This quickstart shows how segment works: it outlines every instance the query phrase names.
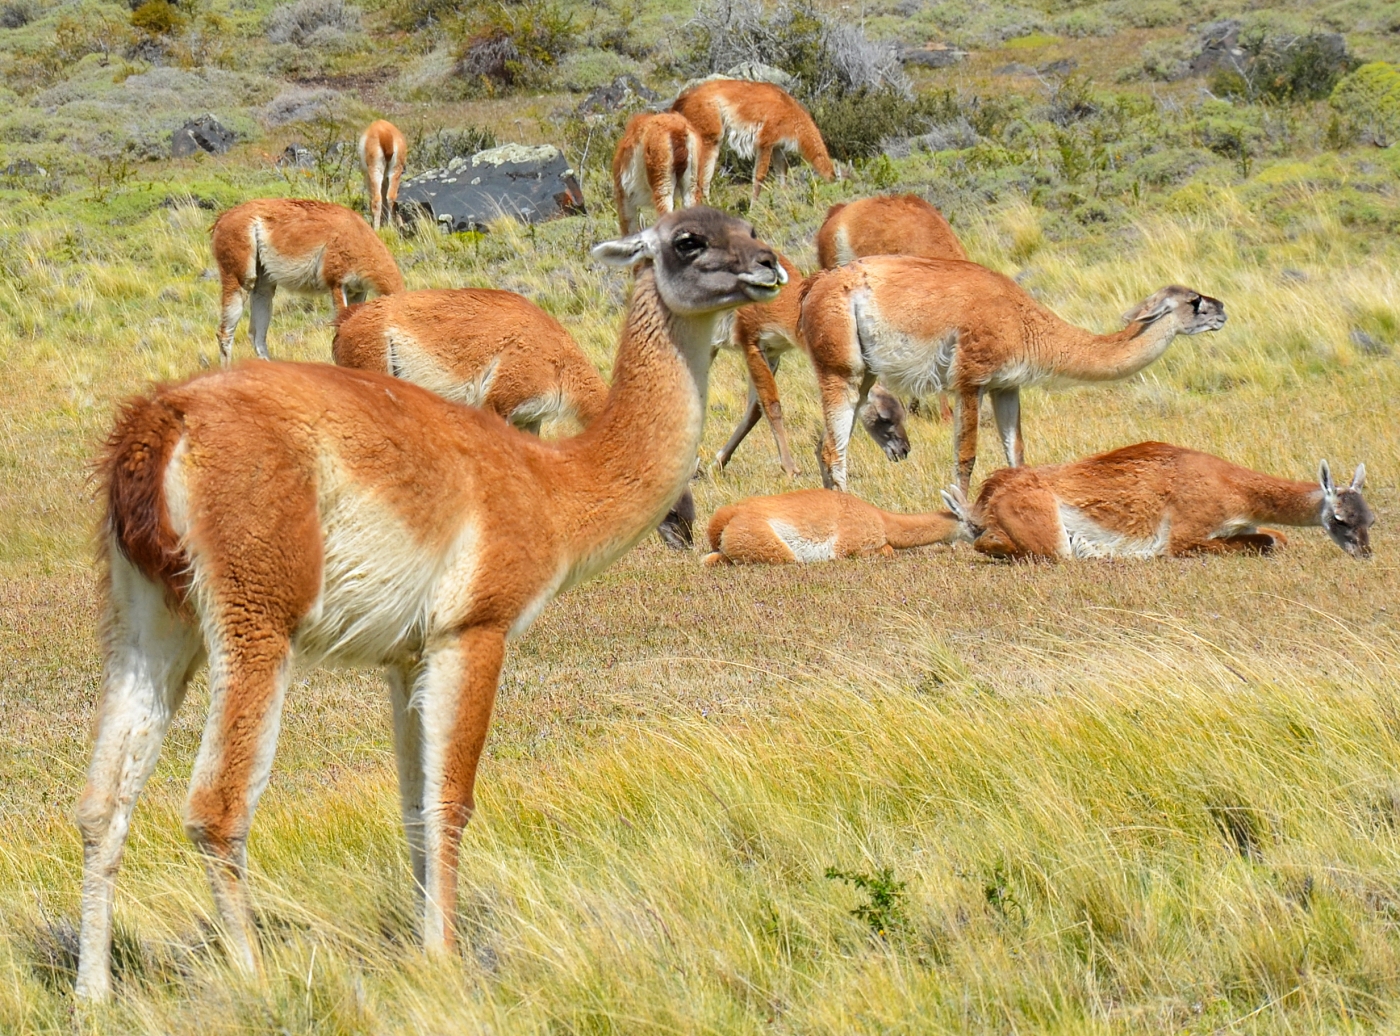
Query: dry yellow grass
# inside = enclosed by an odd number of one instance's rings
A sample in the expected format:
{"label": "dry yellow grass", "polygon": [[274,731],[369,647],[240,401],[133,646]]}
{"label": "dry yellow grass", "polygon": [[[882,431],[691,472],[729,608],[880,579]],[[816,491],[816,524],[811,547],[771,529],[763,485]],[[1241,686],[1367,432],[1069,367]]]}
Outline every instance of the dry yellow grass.
{"label": "dry yellow grass", "polygon": [[[416,951],[383,694],[374,673],[301,673],[289,698],[278,763],[250,844],[271,972],[266,990],[233,979],[217,951],[202,874],[180,831],[179,812],[206,700],[201,684],[179,716],[137,817],[119,888],[118,1005],[79,1019],[85,1031],[360,1032],[1342,1031],[1392,1026],[1400,973],[1395,597],[1396,360],[1358,354],[1348,335],[1358,309],[1400,309],[1391,245],[1367,253],[1319,206],[1306,231],[1285,237],[1223,189],[1204,213],[1143,216],[1105,260],[1037,235],[1033,208],[999,209],[960,229],[974,258],[1015,274],[1065,316],[1103,330],[1152,289],[1178,280],[1225,300],[1230,321],[1221,333],[1183,340],[1143,375],[1123,384],[1025,398],[1028,458],[1045,463],[1152,437],[1201,448],[1280,474],[1308,478],[1323,455],[1340,469],[1364,459],[1378,516],[1373,563],[1352,563],[1317,530],[1299,531],[1282,557],[1026,567],[985,564],[963,548],[796,570],[709,570],[652,542],[550,608],[511,654],[465,853],[464,959],[432,964]],[[99,676],[85,463],[121,396],[213,360],[217,283],[207,278],[207,212],[161,208],[114,233],[25,210],[1,216],[0,340],[11,388],[0,416],[0,659],[0,1030],[71,1032],[70,968],[81,847],[68,815],[81,779]],[[505,225],[483,239],[387,236],[412,287],[490,285],[523,291],[556,313],[606,371],[625,295],[624,279],[584,262],[585,247],[613,230],[608,212],[525,231]],[[911,459],[893,466],[863,437],[853,445],[852,490],[886,508],[933,508],[951,465],[948,427],[916,418]],[[810,267],[810,234],[842,186],[768,191],[752,215],[762,234]],[[785,486],[767,430],[757,428],[723,478],[696,483],[700,509]],[[280,358],[328,359],[327,304],[279,296],[269,344]],[[779,380],[807,486],[819,416],[807,366],[791,360]],[[705,456],[725,440],[745,398],[739,361],[720,356]],[[851,910],[870,903],[865,892],[824,876],[828,867],[905,884],[881,936]],[[978,472],[1001,463],[990,436]]]}

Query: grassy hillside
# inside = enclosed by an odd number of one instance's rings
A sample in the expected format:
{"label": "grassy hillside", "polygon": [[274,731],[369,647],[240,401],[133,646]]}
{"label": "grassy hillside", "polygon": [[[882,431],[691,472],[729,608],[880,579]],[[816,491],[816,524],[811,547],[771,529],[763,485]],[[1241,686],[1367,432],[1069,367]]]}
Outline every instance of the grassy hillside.
{"label": "grassy hillside", "polygon": [[[712,201],[748,215],[762,236],[810,269],[813,233],[831,202],[883,190],[917,190],[945,209],[974,259],[1011,275],[1066,318],[1102,331],[1158,286],[1181,282],[1225,301],[1222,331],[1182,340],[1140,376],[1112,386],[1024,394],[1028,460],[1054,462],[1153,437],[1296,478],[1366,462],[1376,558],[1353,563],[1317,530],[1297,530],[1282,556],[1023,567],[986,563],[964,547],[794,570],[710,570],[649,540],[599,578],[559,599],[512,649],[463,852],[462,959],[434,964],[417,950],[384,693],[374,672],[300,672],[289,695],[277,764],[249,845],[269,980],[258,989],[225,968],[200,865],[181,833],[180,812],[208,696],[199,677],[137,813],[118,891],[117,1004],[77,1016],[71,999],[81,848],[72,820],[100,681],[88,461],[124,395],[216,363],[217,290],[206,235],[215,211],[250,196],[296,194],[361,204],[356,172],[334,145],[372,114],[394,118],[423,154],[468,127],[564,146],[585,184],[589,215],[470,236],[383,233],[412,288],[479,285],[520,290],[561,319],[606,373],[620,323],[627,280],[588,261],[586,247],[615,233],[605,174],[621,115],[577,115],[584,90],[631,71],[664,95],[698,68],[691,4],[606,2],[575,9],[568,44],[508,84],[454,72],[485,26],[414,0],[334,15],[313,43],[276,42],[279,14],[261,0],[178,7],[179,24],[153,41],[140,36],[127,6],[14,1],[0,10],[0,94],[0,532],[0,1030],[20,1032],[1243,1032],[1388,1030],[1400,1019],[1400,800],[1396,546],[1400,321],[1400,160],[1357,91],[1306,97],[1217,74],[1183,76],[1208,22],[1235,17],[1262,54],[1286,40],[1343,32],[1351,67],[1399,58],[1400,5],[1179,3],[873,4],[832,12],[878,39],[949,43],[970,53],[950,69],[910,70],[912,92],[831,95],[818,114],[854,151],[851,179],[824,185],[800,168],[750,207],[743,164],[731,161]],[[793,358],[778,376],[802,478],[789,483],[761,426],[722,475],[695,483],[700,514],[743,496],[817,484],[811,448],[821,421],[809,367]],[[936,508],[952,464],[949,426],[918,416],[909,460],[894,466],[863,436],[853,441],[851,490],[890,509]],[[279,294],[269,341],[276,358],[329,359],[328,304]],[[728,351],[718,358],[702,461],[726,439],[746,399],[742,365]],[[208,109],[242,136],[227,156],[163,158],[170,130]],[[292,139],[312,145],[319,165],[292,173],[269,162]],[[861,142],[876,116],[934,143]],[[1002,463],[994,437],[984,434],[979,476]]]}

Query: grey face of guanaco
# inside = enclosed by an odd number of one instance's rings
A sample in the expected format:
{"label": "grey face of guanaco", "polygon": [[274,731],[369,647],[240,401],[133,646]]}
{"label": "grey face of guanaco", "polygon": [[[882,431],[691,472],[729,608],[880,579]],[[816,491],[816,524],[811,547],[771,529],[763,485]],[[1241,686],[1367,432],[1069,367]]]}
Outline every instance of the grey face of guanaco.
{"label": "grey face of guanaco", "polygon": [[1125,316],[1125,323],[1140,321],[1150,323],[1172,313],[1179,324],[1178,334],[1191,335],[1220,329],[1226,321],[1225,309],[1221,301],[1179,285],[1172,285],[1158,291]]}
{"label": "grey face of guanaco", "polygon": [[1323,527],[1334,542],[1350,556],[1360,559],[1369,559],[1372,554],[1368,531],[1375,521],[1375,515],[1360,492],[1365,476],[1364,464],[1358,466],[1350,484],[1339,489],[1333,483],[1328,463],[1324,459],[1320,464],[1319,479],[1324,495],[1321,516]]}

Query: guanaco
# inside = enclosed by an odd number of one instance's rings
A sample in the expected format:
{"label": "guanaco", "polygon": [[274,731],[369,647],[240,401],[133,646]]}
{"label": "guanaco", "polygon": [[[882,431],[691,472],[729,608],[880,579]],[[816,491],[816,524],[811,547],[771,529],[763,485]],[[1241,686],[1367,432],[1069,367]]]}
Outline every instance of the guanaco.
{"label": "guanaco", "polygon": [[512,429],[496,415],[456,404],[384,374],[312,364],[267,363],[212,373],[154,390],[123,405],[101,459],[104,677],[93,755],[76,813],[85,848],[77,996],[90,1001],[109,997],[114,882],[135,804],[193,671],[209,660],[210,709],[187,800],[185,825],[206,863],[230,961],[244,973],[262,973],[247,884],[246,841],[255,805],[268,780],[292,661],[384,666],[390,686],[402,805],[428,950],[442,954],[454,947],[459,849],[508,639],[524,632],[554,595],[607,567],[652,528],[691,478],[706,410],[707,379],[717,319],[728,308],[773,298],[784,276],[774,254],[745,221],[699,206],[663,217],[653,228],[593,249],[602,262],[638,267],[606,407],[579,437],[548,442]]}
{"label": "guanaco", "polygon": [[212,251],[222,279],[222,315],[217,339],[222,364],[230,363],[235,329],[243,311],[245,291],[251,298],[251,337],[258,357],[269,358],[266,337],[277,287],[304,293],[330,292],[337,314],[349,305],[364,300],[369,290],[386,295],[404,290],[403,279],[389,251],[362,217],[345,207],[312,199],[257,199],[235,206],[219,216],[212,229]]}
{"label": "guanaco", "polygon": [[359,152],[366,179],[372,228],[378,230],[386,218],[397,220],[396,203],[400,182],[406,163],[407,144],[404,135],[391,123],[385,120],[377,120],[369,125],[360,137]]}
{"label": "guanaco", "polygon": [[817,373],[826,425],[820,452],[824,485],[846,488],[846,451],[854,415],[876,377],[898,394],[920,397],[949,388],[955,396],[954,445],[957,483],[966,493],[976,461],[978,410],[983,393],[989,395],[1008,465],[1023,464],[1019,390],[1024,386],[1101,382],[1128,378],[1161,356],[1176,335],[1218,330],[1226,321],[1222,302],[1180,285],[1163,288],[1126,314],[1122,331],[1098,335],[1069,324],[1033,299],[1011,279],[973,263],[898,256],[872,256],[812,277],[802,304],[799,326]]}
{"label": "guanaco", "polygon": [[684,116],[699,134],[698,187],[700,197],[707,199],[721,144],[725,139],[740,157],[755,160],[752,196],[757,200],[776,150],[779,155],[795,150],[828,182],[837,175],[820,133],[807,110],[783,89],[771,83],[726,79],[704,81],[679,95],[670,110]]}
{"label": "guanaco", "polygon": [[[338,320],[331,350],[337,365],[388,373],[412,382],[453,401],[493,411],[517,427],[537,435],[546,420],[575,420],[586,426],[601,414],[608,399],[608,386],[567,330],[554,318],[521,295],[503,290],[468,288],[400,292],[349,308]],[[672,548],[687,549],[692,545],[693,501],[689,486],[657,531]]]}
{"label": "guanaco", "polygon": [[[799,475],[786,434],[776,380],[777,369],[786,351],[803,349],[796,326],[804,279],[793,263],[782,255],[778,256],[789,279],[773,303],[749,305],[735,312],[731,335],[723,337],[722,344],[737,348],[744,358],[750,381],[747,409],[713,463],[716,471],[723,471],[736,449],[762,417],[766,417],[778,448],[781,466],[790,477]],[[905,410],[901,402],[877,383],[870,392],[869,403],[858,412],[862,425],[891,460],[900,461],[908,455],[910,445],[905,425]]]}
{"label": "guanaco", "polygon": [[615,201],[622,235],[630,234],[637,229],[640,209],[649,203],[658,216],[699,202],[697,163],[700,152],[700,140],[694,129],[684,117],[673,112],[641,113],[631,117],[616,148],[612,167]]}
{"label": "guanaco", "polygon": [[711,553],[704,558],[707,565],[808,563],[876,554],[892,555],[895,550],[972,539],[971,530],[954,510],[924,514],[901,514],[884,511],[853,496],[826,489],[811,489],[770,496],[748,498],[716,510],[707,528]]}
{"label": "guanaco", "polygon": [[1370,558],[1369,530],[1375,519],[1361,492],[1366,470],[1359,465],[1349,486],[1336,487],[1325,459],[1320,463],[1318,483],[1291,481],[1243,468],[1212,455],[1159,442],[1143,442],[1067,464],[1001,469],[986,479],[972,508],[950,504],[972,530],[974,548],[997,558],[1034,559],[1179,556],[1196,553],[1271,553],[1287,544],[1283,533],[1261,525],[1321,526],[1338,546],[1354,558]]}

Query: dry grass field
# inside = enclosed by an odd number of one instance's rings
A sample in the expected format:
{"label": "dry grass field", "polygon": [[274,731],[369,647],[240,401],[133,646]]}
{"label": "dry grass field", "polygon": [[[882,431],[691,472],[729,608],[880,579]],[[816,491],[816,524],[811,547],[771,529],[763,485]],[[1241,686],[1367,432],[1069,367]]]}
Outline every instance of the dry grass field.
{"label": "dry grass field", "polygon": [[[1375,559],[1351,561],[1318,530],[1297,530],[1280,556],[1023,566],[988,563],[964,546],[796,569],[710,569],[651,538],[597,579],[566,594],[511,648],[463,853],[462,958],[432,962],[418,949],[384,690],[375,672],[300,671],[288,697],[276,766],[249,844],[268,983],[247,984],[225,966],[203,873],[179,820],[208,694],[198,678],[137,811],[118,889],[115,1004],[78,1011],[72,999],[81,844],[70,814],[83,777],[100,677],[89,460],[124,396],[216,363],[217,281],[210,276],[206,207],[289,188],[265,168],[187,166],[58,202],[8,192],[0,221],[0,903],[0,1032],[365,1033],[1340,1032],[1393,1030],[1400,1022],[1400,577],[1396,356],[1360,347],[1354,329],[1400,330],[1400,243],[1338,208],[1344,189],[1393,198],[1400,161],[1380,152],[1261,163],[1245,179],[1211,178],[1134,207],[1107,229],[1052,233],[1046,208],[1013,191],[953,213],[972,258],[1014,276],[1065,317],[1103,331],[1156,287],[1179,282],[1224,300],[1229,320],[1221,332],[1178,340],[1161,361],[1122,384],[1024,396],[1028,461],[1049,463],[1151,438],[1207,450],[1272,473],[1310,479],[1324,456],[1339,473],[1366,462]],[[587,261],[587,246],[616,232],[608,205],[587,216],[463,237],[383,233],[413,288],[478,285],[519,290],[555,313],[607,372],[627,292],[626,278]],[[811,269],[813,234],[830,202],[890,186],[938,192],[949,167],[919,155],[826,186],[798,174],[748,211],[760,235]],[[757,427],[725,473],[694,483],[700,515],[747,495],[818,484],[812,448],[821,421],[808,365],[790,358],[778,378],[802,478],[786,480],[765,426]],[[851,491],[888,509],[934,509],[951,472],[950,426],[915,417],[911,458],[892,465],[858,432],[851,460]],[[328,304],[279,294],[268,343],[277,359],[329,360]],[[746,399],[741,363],[727,351],[718,357],[702,462],[723,444]],[[982,436],[979,478],[1002,463],[994,435]],[[715,200],[741,209],[746,186],[726,183]],[[234,354],[251,363],[245,323]]]}

